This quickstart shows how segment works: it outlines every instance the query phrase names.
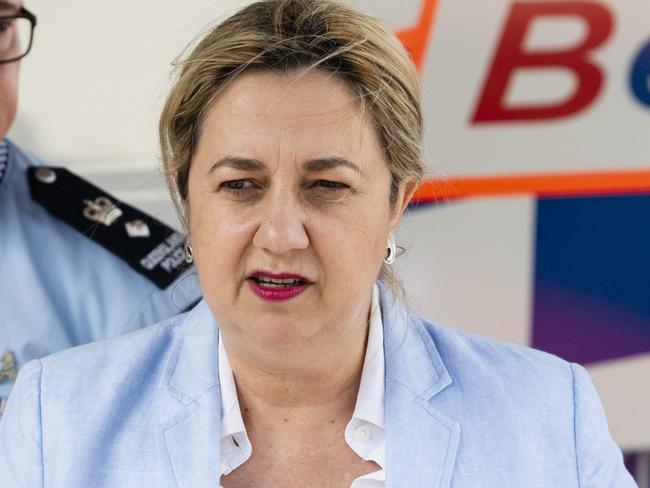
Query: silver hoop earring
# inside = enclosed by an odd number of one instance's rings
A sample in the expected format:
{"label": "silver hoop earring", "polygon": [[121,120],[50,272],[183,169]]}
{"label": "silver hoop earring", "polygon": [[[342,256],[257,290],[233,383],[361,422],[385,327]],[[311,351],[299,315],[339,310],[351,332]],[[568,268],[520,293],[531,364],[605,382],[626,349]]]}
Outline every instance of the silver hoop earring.
{"label": "silver hoop earring", "polygon": [[185,244],[185,261],[190,265],[193,261],[193,251],[191,246],[189,242],[189,240],[187,240]]}
{"label": "silver hoop earring", "polygon": [[395,237],[393,232],[391,232],[388,237],[387,241],[386,250],[386,255],[384,259],[384,263],[391,266],[394,262],[396,257],[396,246]]}

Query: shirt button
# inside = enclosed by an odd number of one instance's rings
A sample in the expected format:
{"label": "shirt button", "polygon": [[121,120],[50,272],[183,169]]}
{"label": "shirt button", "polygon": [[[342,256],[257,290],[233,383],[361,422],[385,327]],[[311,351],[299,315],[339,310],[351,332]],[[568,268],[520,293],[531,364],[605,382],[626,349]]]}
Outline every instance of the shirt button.
{"label": "shirt button", "polygon": [[52,169],[46,168],[38,168],[35,172],[36,178],[41,182],[47,184],[51,184],[55,182],[57,178],[56,173]]}
{"label": "shirt button", "polygon": [[363,426],[358,428],[355,432],[355,438],[359,441],[363,442],[367,442],[372,436],[372,431],[370,427],[368,426]]}

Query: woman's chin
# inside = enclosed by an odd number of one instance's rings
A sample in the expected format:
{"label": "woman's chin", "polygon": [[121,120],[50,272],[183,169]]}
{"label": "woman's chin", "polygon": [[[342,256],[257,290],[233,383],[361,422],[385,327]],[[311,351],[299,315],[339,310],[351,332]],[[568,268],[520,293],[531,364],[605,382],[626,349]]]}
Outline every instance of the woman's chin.
{"label": "woman's chin", "polygon": [[261,346],[281,349],[285,349],[294,345],[303,345],[311,335],[296,323],[292,324],[285,320],[276,322],[272,320],[266,320],[261,323],[253,326],[248,330],[247,335]]}

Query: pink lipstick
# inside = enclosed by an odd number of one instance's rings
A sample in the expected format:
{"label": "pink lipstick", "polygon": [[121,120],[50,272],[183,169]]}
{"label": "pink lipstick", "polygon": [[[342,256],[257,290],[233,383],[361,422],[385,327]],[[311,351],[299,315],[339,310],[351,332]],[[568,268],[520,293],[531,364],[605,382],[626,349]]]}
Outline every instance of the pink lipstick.
{"label": "pink lipstick", "polygon": [[277,274],[260,271],[255,271],[246,279],[252,291],[259,297],[266,301],[275,302],[287,300],[295,297],[305,291],[311,283],[307,278],[299,275],[288,273]]}

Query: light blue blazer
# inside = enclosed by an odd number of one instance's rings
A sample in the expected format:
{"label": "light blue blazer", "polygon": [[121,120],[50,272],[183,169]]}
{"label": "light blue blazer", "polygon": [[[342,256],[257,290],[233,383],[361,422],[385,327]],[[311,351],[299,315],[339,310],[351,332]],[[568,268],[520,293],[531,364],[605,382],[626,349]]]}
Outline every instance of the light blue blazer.
{"label": "light blue blazer", "polygon": [[[624,468],[620,450],[610,437],[601,404],[585,370],[544,353],[487,340],[429,323],[411,314],[382,287],[381,302],[385,341],[386,487],[393,488],[625,488],[637,486]],[[28,363],[21,371],[0,426],[0,486],[4,488],[174,487],[189,488],[218,488],[220,461],[220,394],[217,369],[218,337],[215,321],[204,301],[191,312],[117,339],[90,344]]]}

